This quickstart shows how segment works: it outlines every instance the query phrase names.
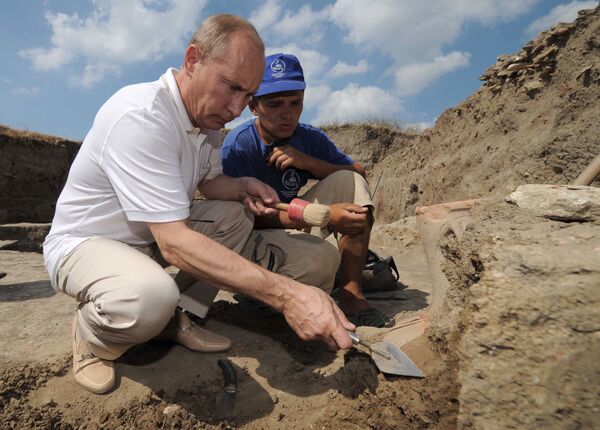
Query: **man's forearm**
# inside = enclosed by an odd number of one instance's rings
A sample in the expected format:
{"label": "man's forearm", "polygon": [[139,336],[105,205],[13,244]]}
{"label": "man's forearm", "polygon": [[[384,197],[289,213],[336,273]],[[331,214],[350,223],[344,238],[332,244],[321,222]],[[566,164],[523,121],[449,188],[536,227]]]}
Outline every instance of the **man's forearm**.
{"label": "man's forearm", "polygon": [[237,201],[242,200],[245,196],[243,178],[234,178],[224,175],[219,175],[219,176],[204,182],[198,187],[203,196],[212,200],[232,200]]}
{"label": "man's forearm", "polygon": [[280,210],[275,215],[269,216],[255,216],[255,229],[277,229],[281,228],[288,229],[300,229],[308,226],[306,224],[299,221],[294,221],[290,220],[288,215],[286,211]]}

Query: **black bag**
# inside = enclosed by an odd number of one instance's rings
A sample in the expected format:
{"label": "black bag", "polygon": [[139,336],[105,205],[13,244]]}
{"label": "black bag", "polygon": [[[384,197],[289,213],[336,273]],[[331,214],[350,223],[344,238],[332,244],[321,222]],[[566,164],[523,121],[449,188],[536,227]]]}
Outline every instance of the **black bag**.
{"label": "black bag", "polygon": [[363,269],[362,280],[362,286],[363,292],[384,291],[394,290],[398,288],[399,273],[394,260],[392,256],[383,259],[373,251],[369,249],[366,262]]}

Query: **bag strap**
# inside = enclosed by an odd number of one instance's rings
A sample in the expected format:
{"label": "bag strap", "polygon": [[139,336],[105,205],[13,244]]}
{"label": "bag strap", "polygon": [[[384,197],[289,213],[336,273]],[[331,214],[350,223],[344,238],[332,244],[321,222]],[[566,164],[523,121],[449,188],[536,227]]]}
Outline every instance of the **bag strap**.
{"label": "bag strap", "polygon": [[392,256],[390,256],[383,260],[385,264],[389,266],[391,270],[394,275],[396,281],[400,280],[399,279],[399,273],[396,265],[394,260]]}

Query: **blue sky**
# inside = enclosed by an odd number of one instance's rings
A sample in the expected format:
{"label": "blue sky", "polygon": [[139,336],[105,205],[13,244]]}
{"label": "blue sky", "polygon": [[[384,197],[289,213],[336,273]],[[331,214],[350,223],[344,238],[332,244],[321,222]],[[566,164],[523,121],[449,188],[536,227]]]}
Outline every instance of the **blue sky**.
{"label": "blue sky", "polygon": [[[234,13],[251,19],[264,39],[268,54],[283,51],[297,55],[304,66],[307,83],[303,121],[315,124],[371,119],[388,119],[425,126],[430,125],[441,112],[465,99],[482,84],[478,78],[486,68],[494,63],[497,55],[515,52],[540,31],[560,21],[573,21],[578,9],[595,7],[599,1],[507,0],[318,0],[310,2],[275,0],[226,1],[222,0],[47,0],[43,1],[4,1],[0,6],[0,123],[11,127],[82,140],[92,123],[97,110],[116,90],[128,84],[155,80],[170,66],[179,66],[189,37],[206,16],[216,13]],[[232,125],[250,117],[247,110]]]}

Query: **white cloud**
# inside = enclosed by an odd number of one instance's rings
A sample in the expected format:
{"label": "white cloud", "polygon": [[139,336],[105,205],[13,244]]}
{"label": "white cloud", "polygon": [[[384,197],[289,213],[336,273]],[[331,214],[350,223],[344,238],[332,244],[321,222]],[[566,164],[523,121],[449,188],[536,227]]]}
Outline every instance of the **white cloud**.
{"label": "white cloud", "polygon": [[120,67],[103,64],[87,64],[84,68],[83,72],[80,76],[74,75],[70,75],[68,79],[69,85],[76,87],[90,88],[95,84],[103,80],[105,76],[111,74],[116,75],[120,74]]}
{"label": "white cloud", "polygon": [[446,55],[435,57],[432,62],[410,64],[399,68],[395,73],[396,86],[397,90],[400,95],[408,95],[415,94],[419,92],[441,76],[469,64],[470,57],[470,53],[458,52],[454,51]]}
{"label": "white cloud", "polygon": [[20,95],[26,95],[24,96],[31,95],[35,95],[39,94],[40,90],[40,88],[36,86],[33,87],[27,88],[23,87],[17,88],[15,88],[11,90],[11,94]]}
{"label": "white cloud", "polygon": [[265,52],[266,56],[281,52],[295,55],[301,63],[304,73],[305,80],[308,85],[317,85],[322,82],[325,76],[325,70],[329,63],[329,57],[326,55],[314,49],[305,49],[294,43],[290,43],[279,47],[267,47]]}
{"label": "white cloud", "polygon": [[255,27],[259,34],[265,31],[275,23],[280,16],[282,12],[281,4],[279,0],[267,0],[260,8],[251,14],[249,20]]}
{"label": "white cloud", "polygon": [[599,5],[597,0],[591,1],[582,1],[576,0],[569,3],[559,5],[555,7],[546,15],[539,18],[531,23],[526,30],[526,35],[533,36],[538,33],[551,27],[559,22],[572,22],[577,16],[577,12],[582,9],[587,9],[594,8]]}
{"label": "white cloud", "polygon": [[310,110],[319,107],[328,98],[331,93],[331,89],[328,85],[324,84],[316,85],[312,85],[308,84],[305,90],[304,97],[304,111]]}
{"label": "white cloud", "polygon": [[[507,21],[530,10],[540,0],[458,0],[452,1],[444,0],[416,1],[410,0],[379,0],[375,6],[371,0],[337,0],[329,10],[331,20],[338,26],[346,31],[345,41],[355,46],[358,50],[380,53],[392,59],[394,68],[402,75],[420,68],[428,72],[430,80],[420,79],[421,89],[444,73],[435,73],[424,65],[441,61],[448,72],[455,69],[446,62],[452,60],[457,64],[465,64],[465,56],[459,57],[454,54],[445,54],[444,48],[455,41],[466,23],[475,22],[484,25],[493,25],[497,20]],[[406,93],[406,88],[401,85],[399,90]]]}
{"label": "white cloud", "polygon": [[81,57],[85,64],[82,76],[69,80],[85,86],[90,85],[100,80],[108,73],[118,72],[121,66],[133,63],[158,60],[167,55],[181,50],[182,56],[186,36],[196,29],[197,19],[206,2],[201,0],[179,0],[157,1],[133,0],[95,0],[93,13],[89,17],[83,18],[76,13],[70,15],[48,12],[45,17],[52,29],[51,44],[50,48],[36,47],[18,52],[22,57],[31,61],[34,68],[43,71],[60,69],[64,65]]}
{"label": "white cloud", "polygon": [[309,37],[313,40],[320,39],[323,31],[315,31],[316,27],[320,25],[328,16],[327,10],[319,11],[313,11],[311,5],[303,5],[296,14],[286,10],[284,16],[274,24],[273,29],[276,33],[284,37],[290,38],[294,38],[298,36],[305,38]]}
{"label": "white cloud", "polygon": [[324,22],[328,19],[329,13],[327,8],[319,11],[314,11],[310,5],[302,5],[298,11],[284,10],[279,0],[267,0],[249,19],[255,26],[261,35],[266,40],[274,40],[283,41],[300,39],[304,42],[315,43],[319,41],[323,35]]}
{"label": "white cloud", "polygon": [[399,99],[393,95],[380,88],[372,86],[366,86],[362,87],[355,84],[350,84],[342,90],[331,92],[318,108],[317,115],[314,122],[320,124],[332,121],[337,122],[341,122],[370,119],[393,119],[403,109]]}
{"label": "white cloud", "polygon": [[330,72],[330,76],[335,77],[340,77],[355,74],[360,74],[364,73],[371,68],[370,64],[366,60],[362,59],[355,65],[351,65],[344,62],[337,62],[331,70]]}
{"label": "white cloud", "polygon": [[346,40],[360,48],[365,47],[370,50],[387,54],[393,58],[400,64],[405,64],[411,61],[427,61],[442,54],[443,46],[452,43],[458,36],[463,25],[470,20],[484,24],[491,24],[496,20],[507,20],[526,12],[539,0],[479,0],[475,2],[468,0],[435,0],[416,2],[412,0],[379,0],[375,8],[370,0],[337,0],[330,10],[330,16],[334,23],[347,30]]}

